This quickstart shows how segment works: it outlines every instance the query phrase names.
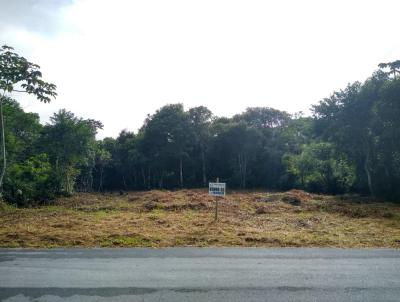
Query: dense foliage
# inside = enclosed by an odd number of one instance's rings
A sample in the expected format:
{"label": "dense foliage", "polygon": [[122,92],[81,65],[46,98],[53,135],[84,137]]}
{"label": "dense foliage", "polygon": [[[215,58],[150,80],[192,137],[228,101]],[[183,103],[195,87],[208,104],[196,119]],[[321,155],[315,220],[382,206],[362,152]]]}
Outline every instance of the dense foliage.
{"label": "dense foliage", "polygon": [[59,194],[71,194],[76,191],[137,190],[156,188],[205,187],[209,181],[218,178],[232,188],[250,189],[257,188],[276,190],[299,188],[311,191],[335,194],[353,192],[394,199],[400,197],[400,94],[399,61],[379,65],[381,69],[363,83],[356,82],[324,99],[312,108],[313,116],[305,117],[300,114],[291,115],[285,112],[269,108],[249,108],[244,112],[229,118],[214,116],[210,110],[202,106],[185,110],[182,104],[172,104],[164,106],[148,117],[137,133],[122,130],[117,138],[96,139],[97,130],[102,128],[102,124],[98,121],[76,117],[73,113],[63,110],[55,114],[46,125],[40,124],[37,114],[24,112],[15,100],[3,96],[5,142],[8,164],[4,180],[4,198],[11,202],[22,204],[47,201]]}
{"label": "dense foliage", "polygon": [[[37,199],[49,196],[49,173],[51,166],[47,164],[47,157],[46,153],[40,154],[32,152],[27,152],[33,147],[33,143],[37,136],[35,130],[40,128],[37,116],[25,114],[18,105],[7,98],[7,94],[18,92],[31,94],[38,100],[45,103],[50,102],[52,98],[56,97],[56,85],[43,80],[41,71],[39,66],[29,61],[15,52],[13,48],[5,45],[0,47],[0,115],[1,137],[1,150],[2,162],[0,176],[0,198],[3,198],[4,187],[8,185],[10,189],[5,192],[7,199],[13,199],[19,201],[29,200],[31,198]],[[7,170],[7,153],[10,153],[12,161],[11,169],[8,169],[8,180],[4,181]],[[10,122],[5,123],[5,115],[9,118]],[[27,166],[23,163],[27,162]]]}

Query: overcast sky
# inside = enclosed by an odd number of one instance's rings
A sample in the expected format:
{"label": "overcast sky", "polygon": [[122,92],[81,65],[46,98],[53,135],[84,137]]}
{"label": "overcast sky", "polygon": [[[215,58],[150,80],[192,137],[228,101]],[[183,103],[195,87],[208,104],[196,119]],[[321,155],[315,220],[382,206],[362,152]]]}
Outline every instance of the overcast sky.
{"label": "overcast sky", "polygon": [[378,63],[400,59],[399,19],[400,1],[368,0],[303,1],[203,0],[199,1],[153,0],[134,1],[110,0],[0,0],[0,44],[7,44],[14,47],[16,51],[41,66],[45,80],[53,82],[58,86],[58,98],[50,104],[44,104],[25,96],[15,96],[25,110],[39,113],[44,123],[51,114],[61,108],[66,108],[79,116],[101,120],[105,127],[98,137],[115,136],[124,128],[136,131],[142,124],[147,114],[168,103],[183,103],[186,109],[204,104],[218,116],[231,116],[253,106],[265,106],[285,110],[291,113],[302,111],[308,113],[310,106],[351,82],[365,79],[376,69]]}

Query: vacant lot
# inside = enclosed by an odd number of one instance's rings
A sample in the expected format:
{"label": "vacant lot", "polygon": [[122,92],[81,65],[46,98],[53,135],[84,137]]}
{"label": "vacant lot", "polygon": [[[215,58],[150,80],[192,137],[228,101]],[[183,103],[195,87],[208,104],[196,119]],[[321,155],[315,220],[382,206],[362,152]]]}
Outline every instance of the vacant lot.
{"label": "vacant lot", "polygon": [[7,247],[160,247],[183,246],[248,246],[289,247],[310,246],[333,247],[400,247],[400,205],[372,201],[356,197],[346,196],[336,197],[310,194],[294,190],[283,193],[253,192],[238,192],[230,194],[220,202],[219,220],[214,223],[214,199],[208,196],[206,190],[182,190],[174,192],[165,191],[131,192],[125,195],[113,194],[78,194],[72,197],[59,199],[55,204],[30,209],[14,207],[0,204],[0,247]]}

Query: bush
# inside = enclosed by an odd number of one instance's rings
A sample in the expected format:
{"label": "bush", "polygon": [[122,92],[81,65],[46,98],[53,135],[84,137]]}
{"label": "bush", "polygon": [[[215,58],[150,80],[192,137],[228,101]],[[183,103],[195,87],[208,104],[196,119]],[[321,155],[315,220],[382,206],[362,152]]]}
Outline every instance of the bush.
{"label": "bush", "polygon": [[54,197],[54,178],[52,174],[52,169],[46,154],[40,154],[35,156],[34,156],[25,161],[20,163],[12,164],[7,172],[7,175],[4,186],[4,196],[7,201],[15,203],[19,205],[27,205],[48,200]]}

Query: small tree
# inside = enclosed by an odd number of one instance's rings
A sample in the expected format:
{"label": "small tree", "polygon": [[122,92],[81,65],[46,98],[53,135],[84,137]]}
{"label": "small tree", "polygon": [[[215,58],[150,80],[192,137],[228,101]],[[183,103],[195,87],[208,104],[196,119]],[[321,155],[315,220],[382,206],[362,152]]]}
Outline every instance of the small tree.
{"label": "small tree", "polygon": [[0,175],[0,194],[2,194],[3,186],[3,180],[6,170],[6,152],[4,127],[3,106],[3,101],[5,101],[7,93],[18,92],[33,94],[40,101],[45,103],[50,102],[51,98],[56,98],[56,85],[43,81],[39,66],[30,62],[23,57],[14,52],[12,47],[4,45],[0,49],[0,116],[2,148],[2,152],[3,166]]}

